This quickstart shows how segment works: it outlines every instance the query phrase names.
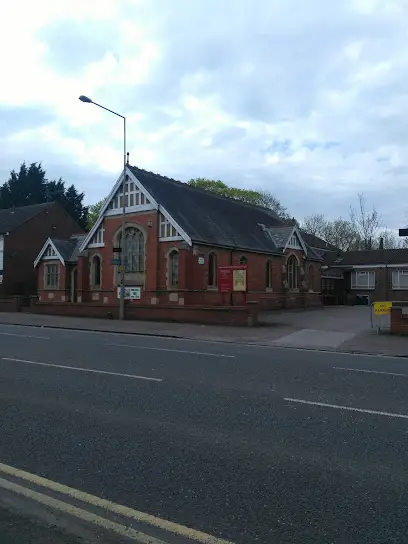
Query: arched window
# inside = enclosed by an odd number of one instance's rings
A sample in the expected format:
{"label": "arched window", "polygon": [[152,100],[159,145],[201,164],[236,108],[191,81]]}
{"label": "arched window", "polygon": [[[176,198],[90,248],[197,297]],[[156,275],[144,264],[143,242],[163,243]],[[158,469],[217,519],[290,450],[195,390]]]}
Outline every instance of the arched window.
{"label": "arched window", "polygon": [[215,253],[210,253],[208,259],[208,286],[211,287],[216,287],[217,285],[217,257]]}
{"label": "arched window", "polygon": [[298,287],[298,265],[296,257],[292,255],[293,256],[290,256],[287,262],[287,277],[288,285],[289,289],[297,289]]}
{"label": "arched window", "polygon": [[169,267],[169,287],[177,287],[179,282],[179,254],[177,250],[172,250],[169,255],[168,259]]}
{"label": "arched window", "polygon": [[247,258],[245,256],[241,256],[240,258],[240,262],[239,260],[240,265],[247,265]]}
{"label": "arched window", "polygon": [[309,280],[309,289],[314,291],[315,289],[315,282],[314,273],[314,269],[312,265],[310,265],[309,268],[308,278]]}
{"label": "arched window", "polygon": [[125,231],[125,243],[122,247],[122,238],[120,233],[119,238],[119,245],[122,249],[125,268],[127,273],[137,273],[144,272],[145,264],[145,245],[143,233],[138,229],[134,227],[127,227]]}
{"label": "arched window", "polygon": [[92,283],[92,287],[98,287],[98,289],[101,285],[101,259],[98,255],[94,255],[92,259],[91,265]]}
{"label": "arched window", "polygon": [[266,287],[267,289],[271,289],[272,287],[272,262],[273,261],[269,260],[266,263]]}

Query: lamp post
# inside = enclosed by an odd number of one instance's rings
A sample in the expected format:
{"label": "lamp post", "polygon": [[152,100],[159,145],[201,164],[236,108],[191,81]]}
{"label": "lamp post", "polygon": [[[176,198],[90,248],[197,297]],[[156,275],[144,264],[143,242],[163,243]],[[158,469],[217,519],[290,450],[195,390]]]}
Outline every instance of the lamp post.
{"label": "lamp post", "polygon": [[119,314],[119,320],[125,320],[125,267],[124,258],[125,236],[125,227],[126,205],[125,200],[126,178],[126,118],[123,116],[95,102],[87,96],[81,95],[78,99],[85,103],[91,103],[123,119],[123,131],[124,157],[123,166],[122,195],[122,211],[121,234],[121,254],[120,260],[121,264],[120,273],[120,291]]}

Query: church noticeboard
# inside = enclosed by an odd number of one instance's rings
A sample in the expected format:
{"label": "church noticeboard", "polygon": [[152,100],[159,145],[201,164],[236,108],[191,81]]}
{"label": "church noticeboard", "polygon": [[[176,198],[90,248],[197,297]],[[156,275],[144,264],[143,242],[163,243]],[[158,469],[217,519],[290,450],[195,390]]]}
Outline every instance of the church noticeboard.
{"label": "church noticeboard", "polygon": [[218,267],[218,291],[222,293],[237,292],[247,292],[247,265],[241,265],[239,266],[224,266]]}

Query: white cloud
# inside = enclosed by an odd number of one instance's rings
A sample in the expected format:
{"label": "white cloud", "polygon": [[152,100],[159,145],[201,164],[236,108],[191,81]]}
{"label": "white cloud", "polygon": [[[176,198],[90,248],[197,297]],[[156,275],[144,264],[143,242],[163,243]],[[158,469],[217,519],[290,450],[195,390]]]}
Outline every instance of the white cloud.
{"label": "white cloud", "polygon": [[[318,212],[333,216],[346,214],[357,193],[363,190],[381,211],[388,226],[398,228],[407,216],[408,207],[401,198],[408,174],[408,140],[405,126],[408,113],[408,46],[405,22],[408,18],[408,0],[352,0],[329,4],[323,0],[299,1],[257,0],[256,7],[244,0],[172,0],[70,0],[38,0],[35,4],[21,0],[5,5],[0,22],[0,61],[3,76],[0,88],[0,115],[8,121],[0,124],[2,176],[25,160],[51,165],[52,174],[74,181],[92,203],[105,195],[116,178],[123,157],[121,120],[94,106],[77,101],[81,93],[127,117],[129,150],[132,164],[184,179],[201,176],[213,177],[243,186],[272,189],[295,216]],[[103,183],[94,180],[98,171]]]}

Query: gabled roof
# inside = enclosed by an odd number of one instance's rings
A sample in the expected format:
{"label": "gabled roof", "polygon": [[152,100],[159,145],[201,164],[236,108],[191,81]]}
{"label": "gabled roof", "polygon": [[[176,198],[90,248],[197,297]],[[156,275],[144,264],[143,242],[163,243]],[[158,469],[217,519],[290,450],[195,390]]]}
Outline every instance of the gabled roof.
{"label": "gabled roof", "polygon": [[291,226],[281,226],[279,227],[273,227],[268,229],[269,234],[271,235],[275,243],[278,248],[285,248],[292,233],[295,227]]}
{"label": "gabled roof", "polygon": [[408,264],[408,249],[388,249],[384,250],[371,250],[353,251],[333,253],[329,253],[326,255],[324,260],[326,265],[331,266],[336,266],[340,267],[347,266],[372,265],[385,264],[389,265],[394,264]]}
{"label": "gabled roof", "polygon": [[[128,165],[127,172],[130,177],[145,194],[151,204],[173,223],[176,229],[189,245],[193,243],[281,255],[290,235],[294,230],[294,226],[289,227],[272,210],[224,197],[142,169]],[[100,225],[111,200],[116,194],[122,182],[123,172],[105,202],[97,221],[82,243],[79,251],[84,251]],[[273,238],[266,230],[272,228],[284,229],[288,234],[284,245],[278,247]],[[305,244],[298,229],[295,229],[301,244],[310,259],[321,261],[320,256]]]}
{"label": "gabled roof", "polygon": [[[224,197],[154,173],[130,166],[129,169],[158,204],[164,208],[190,238],[194,242],[208,245],[221,246],[245,250],[281,254],[290,236],[294,230],[293,226],[288,227],[272,210]],[[272,237],[264,229],[277,229],[281,232],[282,238],[286,237],[285,242],[282,246],[278,246]],[[319,256],[309,248],[306,248],[309,258],[320,260]]]}
{"label": "gabled roof", "polygon": [[4,234],[12,231],[31,219],[44,211],[54,203],[52,202],[5,209],[0,209],[0,234]]}
{"label": "gabled roof", "polygon": [[338,251],[337,247],[327,242],[321,238],[315,235],[306,232],[302,230],[300,230],[303,240],[311,247],[315,249],[323,250],[324,252],[329,251]]}
{"label": "gabled roof", "polygon": [[79,254],[79,249],[86,235],[81,234],[79,235],[73,235],[69,238],[65,239],[53,238],[48,238],[36,259],[34,263],[34,268],[38,265],[47,249],[50,245],[55,250],[57,257],[64,265],[67,263],[74,263],[77,261]]}

